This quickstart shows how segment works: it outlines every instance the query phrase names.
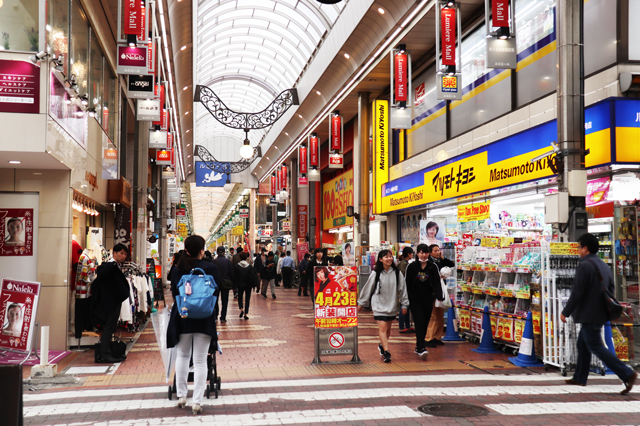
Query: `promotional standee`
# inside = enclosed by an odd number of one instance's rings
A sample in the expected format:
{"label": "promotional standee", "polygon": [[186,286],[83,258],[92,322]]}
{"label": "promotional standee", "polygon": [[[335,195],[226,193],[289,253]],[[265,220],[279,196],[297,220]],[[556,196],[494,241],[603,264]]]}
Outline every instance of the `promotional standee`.
{"label": "promotional standee", "polygon": [[3,279],[0,289],[0,317],[2,320],[2,328],[0,331],[0,352],[7,351],[24,352],[28,358],[33,348],[33,337],[36,325],[34,325],[37,313],[38,301],[41,284],[36,282],[22,281],[10,279]]}
{"label": "promotional standee", "polygon": [[358,291],[357,280],[357,268],[342,266],[323,266],[314,268],[314,301],[315,347],[313,364],[326,363],[320,360],[320,356],[351,355],[351,360],[345,361],[329,362],[332,363],[362,363],[358,357],[357,330],[358,321],[357,308],[357,296]]}

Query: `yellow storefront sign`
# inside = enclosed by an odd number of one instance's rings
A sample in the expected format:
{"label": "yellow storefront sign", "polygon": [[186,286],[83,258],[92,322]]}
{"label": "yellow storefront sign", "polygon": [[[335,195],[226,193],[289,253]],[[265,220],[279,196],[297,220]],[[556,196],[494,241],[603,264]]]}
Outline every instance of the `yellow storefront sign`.
{"label": "yellow storefront sign", "polygon": [[244,227],[242,226],[237,226],[232,229],[232,235],[237,236],[242,236],[244,233]]}
{"label": "yellow storefront sign", "polygon": [[[376,194],[381,192],[382,185],[389,181],[389,170],[390,168],[389,161],[389,103],[385,100],[376,100],[373,105],[373,138],[374,162],[373,166],[375,171],[373,174],[374,180],[373,186]],[[374,214],[378,214],[382,213],[382,200],[377,196],[374,204]]]}
{"label": "yellow storefront sign", "polygon": [[578,250],[578,243],[550,243],[550,254],[553,255],[575,255],[575,256],[579,255]]}
{"label": "yellow storefront sign", "polygon": [[[387,191],[390,195],[382,194],[382,213],[418,206],[440,200],[458,197],[495,188],[548,177],[554,174],[550,166],[550,160],[555,155],[550,152],[552,148],[543,148],[489,164],[488,159],[488,151],[483,151],[479,153],[459,160],[438,168],[425,172],[419,186],[399,192],[392,192],[396,188],[387,186]],[[532,163],[530,159],[548,152],[549,156]]]}
{"label": "yellow storefront sign", "polygon": [[346,213],[347,207],[354,205],[353,176],[353,169],[344,173],[329,181],[323,185],[323,230],[353,225],[353,217],[348,217]]}
{"label": "yellow storefront sign", "polygon": [[465,222],[483,220],[489,219],[490,215],[490,201],[485,201],[487,202],[474,204],[460,205],[458,207],[458,215],[457,213],[458,222],[462,223]]}

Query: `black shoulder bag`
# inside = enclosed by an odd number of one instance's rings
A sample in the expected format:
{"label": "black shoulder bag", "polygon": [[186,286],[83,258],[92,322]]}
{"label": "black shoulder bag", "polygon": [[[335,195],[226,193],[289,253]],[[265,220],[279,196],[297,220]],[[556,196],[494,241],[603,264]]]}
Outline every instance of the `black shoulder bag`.
{"label": "black shoulder bag", "polygon": [[598,267],[596,263],[590,259],[585,259],[594,266],[599,280],[602,286],[603,296],[605,307],[607,313],[607,317],[609,321],[613,321],[619,318],[622,314],[623,308],[620,304],[615,297],[608,289],[606,284],[604,283],[603,278]]}

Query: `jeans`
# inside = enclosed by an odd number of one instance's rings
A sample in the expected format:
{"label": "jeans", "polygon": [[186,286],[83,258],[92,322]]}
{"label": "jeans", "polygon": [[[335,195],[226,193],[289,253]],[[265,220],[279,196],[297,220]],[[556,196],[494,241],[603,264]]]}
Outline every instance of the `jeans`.
{"label": "jeans", "polygon": [[275,280],[273,279],[262,279],[262,284],[261,293],[266,296],[267,286],[270,286],[271,291],[272,295],[275,295]]}
{"label": "jeans", "polygon": [[194,333],[192,334],[182,334],[177,345],[176,376],[177,394],[178,398],[186,397],[188,392],[187,383],[188,378],[190,357],[193,351],[194,381],[194,390],[192,399],[194,404],[201,404],[206,387],[207,373],[207,355],[211,339],[208,335],[200,333]]}
{"label": "jeans", "polygon": [[[252,291],[252,287],[238,287],[238,305],[240,310],[244,312],[245,316],[249,313],[250,301]],[[245,300],[243,305],[243,295]]]}
{"label": "jeans", "polygon": [[586,324],[582,324],[577,343],[578,356],[576,370],[573,376],[573,380],[586,385],[589,373],[592,354],[594,354],[624,382],[626,382],[634,372],[605,346],[602,337],[602,325]]}

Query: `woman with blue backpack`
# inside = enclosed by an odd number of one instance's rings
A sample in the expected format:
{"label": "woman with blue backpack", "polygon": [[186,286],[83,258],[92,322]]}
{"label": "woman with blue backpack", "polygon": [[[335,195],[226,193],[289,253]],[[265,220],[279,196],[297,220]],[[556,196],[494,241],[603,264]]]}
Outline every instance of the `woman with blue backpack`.
{"label": "woman with blue backpack", "polygon": [[[195,415],[202,412],[201,402],[206,388],[207,372],[207,356],[211,343],[217,341],[216,320],[214,309],[219,292],[217,284],[221,281],[216,264],[203,260],[205,249],[205,241],[201,236],[193,235],[184,240],[185,252],[171,272],[171,289],[174,300],[167,331],[167,348],[177,347],[177,356],[175,369],[178,407],[185,408],[187,401],[187,383],[191,353],[193,353],[194,379],[194,386],[192,411]],[[195,298],[200,295],[205,295],[204,300]]]}
{"label": "woman with blue backpack", "polygon": [[374,318],[378,323],[380,342],[378,349],[386,364],[391,362],[391,355],[389,351],[388,341],[390,336],[392,321],[396,319],[398,301],[401,305],[401,312],[406,316],[409,303],[404,275],[398,269],[394,262],[394,257],[391,251],[386,249],[380,251],[373,271],[361,290],[358,302],[358,311],[363,307],[370,307],[373,312]]}

